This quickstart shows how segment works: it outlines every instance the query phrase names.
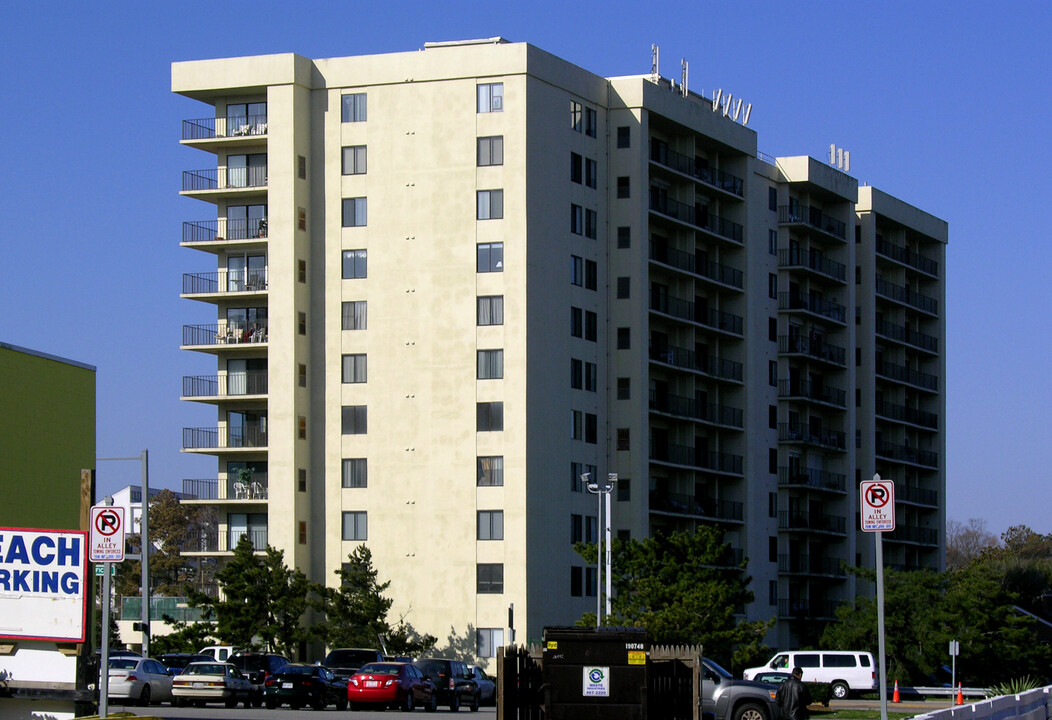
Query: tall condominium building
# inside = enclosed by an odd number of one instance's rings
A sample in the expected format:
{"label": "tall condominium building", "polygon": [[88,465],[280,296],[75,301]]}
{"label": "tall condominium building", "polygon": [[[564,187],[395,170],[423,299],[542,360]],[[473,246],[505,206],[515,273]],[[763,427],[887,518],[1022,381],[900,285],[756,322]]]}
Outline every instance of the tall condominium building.
{"label": "tall condominium building", "polygon": [[538,639],[545,625],[570,623],[596,606],[596,572],[572,548],[598,535],[597,501],[581,480],[618,474],[611,496],[613,533],[624,539],[718,524],[732,548],[728,564],[747,559],[755,599],[746,616],[780,619],[771,641],[782,647],[803,643],[856,589],[842,565],[873,564],[873,540],[858,531],[858,482],[877,473],[897,483],[898,530],[885,538],[885,561],[906,567],[941,567],[944,517],[944,222],[810,157],[763,157],[735,105],[707,99],[657,75],[605,79],[531,46],[494,40],[430,44],[418,52],[312,60],[292,54],[174,63],[172,90],[209,106],[204,118],[183,121],[182,144],[209,153],[206,169],[184,172],[182,195],[208,202],[213,210],[183,224],[182,241],[208,269],[183,276],[183,295],[215,308],[208,323],[183,325],[182,348],[216,358],[215,373],[184,379],[183,399],[214,406],[214,425],[184,430],[183,450],[217,457],[216,477],[186,482],[185,490],[216,509],[218,526],[197,540],[198,553],[226,559],[241,536],[282,549],[289,564],[330,585],[350,551],[365,542],[396,606],[415,629],[488,658],[509,639],[511,604],[518,641]]}

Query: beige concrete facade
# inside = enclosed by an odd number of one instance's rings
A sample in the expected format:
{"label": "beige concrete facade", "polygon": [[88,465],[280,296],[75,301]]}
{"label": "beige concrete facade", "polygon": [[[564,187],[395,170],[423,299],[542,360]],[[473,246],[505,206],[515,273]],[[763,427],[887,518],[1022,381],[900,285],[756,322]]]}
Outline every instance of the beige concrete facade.
{"label": "beige concrete facade", "polygon": [[[812,158],[757,159],[756,134],[703,99],[650,77],[604,79],[529,45],[489,41],[428,47],[418,52],[318,60],[286,55],[173,63],[172,90],[209,105],[203,119],[184,121],[182,144],[213,154],[214,167],[184,173],[183,194],[214,204],[214,216],[184,223],[182,244],[213,256],[216,269],[184,276],[183,296],[215,307],[215,323],[184,326],[183,348],[216,356],[217,375],[184,379],[183,399],[216,406],[216,426],[184,430],[184,450],[217,456],[217,478],[188,482],[184,489],[218,510],[216,532],[197,539],[197,553],[224,558],[242,534],[275,547],[315,581],[333,582],[339,565],[361,541],[369,545],[381,577],[390,581],[394,615],[439,638],[439,648],[484,657],[509,640],[508,607],[514,603],[516,640],[538,640],[545,625],[570,623],[595,606],[594,573],[572,549],[595,531],[596,498],[582,489],[578,475],[617,473],[612,526],[624,538],[715,522],[725,528],[737,562],[747,556],[756,598],[747,615],[781,620],[771,642],[784,647],[810,639],[804,631],[855,592],[834,561],[867,562],[856,533],[857,477],[874,471],[944,497],[944,391],[923,398],[924,408],[938,415],[937,427],[915,428],[874,414],[878,395],[910,407],[912,391],[874,373],[885,340],[851,314],[882,311],[888,286],[875,287],[869,270],[910,289],[916,272],[877,250],[877,233],[942,264],[946,225]],[[925,504],[907,508],[909,522],[937,533],[903,541],[896,557],[904,564],[941,566],[944,515]],[[938,464],[914,471],[907,453],[875,460],[876,435],[938,452]],[[897,347],[896,360],[942,378],[944,358]],[[938,271],[920,283],[941,301],[924,332],[943,337],[943,275]],[[503,429],[480,430],[498,404]],[[500,485],[489,470],[490,458],[501,458]],[[825,529],[807,518],[841,517]]]}

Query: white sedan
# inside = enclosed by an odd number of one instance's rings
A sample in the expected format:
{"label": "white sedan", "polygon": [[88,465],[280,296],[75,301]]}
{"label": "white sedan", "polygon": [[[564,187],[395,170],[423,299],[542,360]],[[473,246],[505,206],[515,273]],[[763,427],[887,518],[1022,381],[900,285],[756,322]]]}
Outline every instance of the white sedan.
{"label": "white sedan", "polygon": [[108,668],[108,698],[123,698],[130,702],[136,702],[140,705],[147,706],[152,702],[172,701],[172,679],[162,664],[150,658],[130,657],[118,657],[109,659]]}
{"label": "white sedan", "polygon": [[173,679],[172,691],[175,705],[181,706],[191,703],[201,707],[208,702],[223,702],[228,708],[232,708],[240,701],[249,707],[251,700],[252,684],[233,664],[222,662],[197,662],[188,664],[181,674]]}

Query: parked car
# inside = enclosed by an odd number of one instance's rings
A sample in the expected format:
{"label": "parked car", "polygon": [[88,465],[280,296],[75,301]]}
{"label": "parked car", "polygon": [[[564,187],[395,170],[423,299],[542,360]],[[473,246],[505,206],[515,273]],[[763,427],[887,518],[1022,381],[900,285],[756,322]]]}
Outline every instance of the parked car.
{"label": "parked car", "polygon": [[287,703],[293,710],[309,705],[316,710],[321,710],[330,704],[334,704],[337,710],[346,710],[348,704],[347,683],[335,677],[331,670],[323,666],[315,665],[290,663],[269,676],[264,683],[264,704],[270,710]]}
{"label": "parked car", "polygon": [[263,704],[265,686],[265,681],[273,674],[279,671],[291,662],[288,658],[280,654],[248,651],[249,652],[238,652],[230,656],[228,662],[238,668],[252,682],[252,703],[256,708]]}
{"label": "parked car", "polygon": [[357,710],[370,703],[410,711],[420,705],[430,712],[437,710],[438,702],[436,688],[433,682],[425,677],[422,671],[413,664],[393,662],[374,662],[363,665],[347,682],[347,698],[352,709]]}
{"label": "parked car", "polygon": [[142,706],[147,706],[154,702],[158,703],[172,700],[172,679],[167,670],[160,662],[149,658],[124,656],[108,659],[108,698],[122,698]]}
{"label": "parked car", "polygon": [[775,698],[777,690],[776,686],[747,680],[734,679],[728,671],[709,659],[703,657],[702,698],[702,714],[711,714],[715,720],[780,720],[780,710]]}
{"label": "parked car", "polygon": [[206,655],[213,660],[225,662],[233,654],[239,649],[234,646],[228,645],[214,645],[205,647],[198,651],[198,654]]}
{"label": "parked car", "polygon": [[413,663],[424,675],[435,684],[439,704],[448,706],[451,711],[457,711],[463,703],[473,711],[477,711],[480,705],[480,695],[478,686],[469,672],[465,662],[442,658],[425,658]]}
{"label": "parked car", "polygon": [[481,705],[496,705],[496,687],[494,679],[490,678],[482,669],[474,665],[469,665],[468,669],[479,688],[480,699]]}
{"label": "parked car", "polygon": [[778,685],[786,681],[792,676],[791,673],[785,672],[768,671],[755,674],[752,679],[755,682],[759,682],[774,685]]}
{"label": "parked car", "polygon": [[354,648],[340,648],[330,651],[321,664],[328,668],[340,679],[349,679],[359,668],[368,663],[377,662],[383,662],[385,659],[382,652],[374,649]]}
{"label": "parked car", "polygon": [[209,656],[200,654],[180,653],[168,653],[160,655],[157,659],[160,663],[166,667],[168,674],[172,676],[180,674],[185,667],[192,662],[210,661],[214,659]]}
{"label": "parked car", "polygon": [[791,672],[793,668],[800,667],[803,671],[802,681],[830,683],[833,696],[838,699],[846,698],[853,692],[862,692],[876,690],[878,682],[874,659],[871,653],[862,651],[828,651],[813,650],[781,652],[777,654],[763,666],[746,669],[742,675],[747,679],[753,679],[758,673],[772,671]]}
{"label": "parked car", "polygon": [[252,695],[252,683],[231,663],[211,662],[190,663],[180,675],[172,679],[172,692],[175,704],[180,707],[192,703],[199,707],[209,702],[223,702],[227,708],[233,708],[239,702],[243,702],[246,708],[251,705]]}

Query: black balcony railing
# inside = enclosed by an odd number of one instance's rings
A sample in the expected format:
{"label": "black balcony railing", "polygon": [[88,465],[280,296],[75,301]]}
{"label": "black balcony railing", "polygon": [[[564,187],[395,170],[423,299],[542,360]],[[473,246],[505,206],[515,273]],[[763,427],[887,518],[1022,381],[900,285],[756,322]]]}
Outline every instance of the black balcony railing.
{"label": "black balcony railing", "polygon": [[939,541],[939,534],[934,528],[928,528],[911,526],[899,524],[893,532],[883,534],[885,539],[895,541],[916,543],[930,545],[938,545]]}
{"label": "black balcony railing", "polygon": [[802,310],[831,319],[841,324],[845,324],[846,310],[845,306],[818,297],[788,293],[778,293],[779,311],[794,310]]}
{"label": "black balcony railing", "polygon": [[208,528],[188,531],[184,537],[182,548],[184,552],[219,552],[219,537],[218,528],[212,527]]}
{"label": "black balcony railing", "polygon": [[779,206],[779,224],[806,224],[842,240],[846,240],[846,224],[842,221],[825,214],[819,208],[793,204],[786,206]]}
{"label": "black balcony railing", "polygon": [[836,617],[836,609],[841,604],[833,601],[815,600],[802,600],[778,599],[778,613],[780,618],[809,620],[818,619],[832,619]]}
{"label": "black balcony railing", "polygon": [[244,292],[259,292],[267,289],[267,271],[263,269],[252,269],[228,270],[224,269],[216,272],[196,273],[187,273],[183,275],[182,288],[182,294],[210,294]]}
{"label": "black balcony railing", "polygon": [[266,325],[255,323],[251,326],[241,323],[224,323],[205,325],[184,325],[182,335],[182,346],[238,345],[246,343],[267,343],[268,329]]}
{"label": "black balcony railing", "polygon": [[876,294],[909,306],[923,312],[935,315],[938,311],[938,300],[905,287],[886,281],[879,274],[876,278]]}
{"label": "black balcony railing", "polygon": [[938,492],[930,489],[907,486],[895,485],[895,500],[936,507],[938,506]]}
{"label": "black balcony railing", "polygon": [[813,430],[806,424],[797,422],[798,423],[778,423],[778,438],[780,442],[797,442],[840,450],[846,450],[846,436],[844,432],[823,429]]}
{"label": "black balcony railing", "polygon": [[694,351],[679,347],[667,346],[662,349],[650,348],[649,355],[651,360],[667,364],[676,367],[699,372],[719,378],[737,382],[741,382],[743,378],[743,367],[742,363],[710,355],[700,355]]}
{"label": "black balcony railing", "polygon": [[650,448],[650,459],[654,461],[699,468],[712,471],[738,475],[742,475],[743,461],[742,456],[724,452],[699,450],[689,446],[670,443],[653,443]]}
{"label": "black balcony railing", "polygon": [[693,495],[663,492],[651,492],[649,496],[649,509],[654,512],[665,512],[737,522],[741,522],[744,516],[743,503],[711,498],[697,497]]}
{"label": "black balcony railing", "polygon": [[844,577],[846,573],[842,566],[842,561],[835,558],[814,556],[806,554],[797,555],[779,554],[778,558],[779,572],[786,574],[797,574],[818,575],[838,577]]}
{"label": "black balcony railing", "polygon": [[876,363],[875,371],[876,375],[896,381],[909,384],[922,389],[937,392],[939,384],[937,376],[886,361],[881,360]]}
{"label": "black balcony railing", "polygon": [[792,468],[781,465],[778,469],[778,485],[784,487],[802,487],[839,492],[846,492],[846,475],[812,468]]}
{"label": "black balcony railing", "polygon": [[268,119],[266,114],[253,114],[248,116],[220,117],[186,120],[182,121],[182,140],[200,140],[232,137],[263,136],[267,134]]}
{"label": "black balcony railing", "polygon": [[933,430],[938,430],[938,414],[882,400],[878,400],[875,405],[875,415],[895,421],[908,423]]}
{"label": "black balcony railing", "polygon": [[826,277],[842,282],[846,280],[846,265],[825,257],[820,253],[813,250],[807,251],[797,248],[784,248],[778,250],[778,266],[782,268],[804,267]]}
{"label": "black balcony railing", "polygon": [[876,334],[932,353],[938,353],[938,338],[918,331],[908,327],[895,324],[878,317],[876,321]]}
{"label": "black balcony railing", "polygon": [[729,193],[742,197],[743,193],[744,183],[742,179],[724,171],[701,166],[693,158],[674,151],[662,144],[652,143],[650,159],[654,162],[680,173],[687,175],[704,183]]}
{"label": "black balcony railing", "polygon": [[185,244],[219,242],[231,240],[264,239],[268,237],[268,218],[237,218],[231,219],[223,218],[215,220],[193,221],[184,221],[181,243]]}
{"label": "black balcony railing", "polygon": [[846,533],[846,519],[842,516],[831,515],[820,513],[804,511],[800,512],[778,511],[778,529],[791,530],[806,530],[833,533],[842,535]]}
{"label": "black balcony railing", "polygon": [[710,212],[703,205],[688,205],[652,191],[650,201],[650,210],[693,226],[738,244],[743,244],[743,226],[739,224],[716,215]]}
{"label": "black balcony railing", "polygon": [[846,409],[846,394],[844,390],[822,384],[809,381],[791,380],[782,379],[778,381],[778,397],[783,398],[804,398]]}
{"label": "black balcony railing", "polygon": [[199,170],[183,171],[182,176],[182,191],[186,192],[246,188],[261,188],[267,186],[268,177],[267,166],[252,166],[250,167],[237,167],[227,168],[222,171],[217,168],[208,168]]}
{"label": "black balcony railing", "polygon": [[676,249],[657,245],[651,242],[650,251],[650,259],[709,279],[739,289],[743,289],[743,272],[735,268],[709,260],[699,259],[695,254]]}
{"label": "black balcony railing", "polygon": [[925,450],[881,440],[877,442],[876,455],[881,458],[933,468],[938,468],[938,453],[930,450]]}
{"label": "black balcony railing", "polygon": [[267,474],[257,472],[248,477],[228,477],[226,481],[226,498],[238,500],[259,500],[268,498],[269,486]]}
{"label": "black balcony railing", "polygon": [[914,252],[906,248],[892,243],[878,236],[876,240],[876,252],[889,258],[927,274],[936,277],[938,276],[938,265],[936,261]]}
{"label": "black balcony railing", "polygon": [[846,349],[838,346],[827,343],[817,337],[812,338],[796,334],[779,336],[779,354],[801,354],[838,365],[846,368]]}
{"label": "black balcony railing", "polygon": [[213,500],[218,499],[218,481],[215,479],[184,479],[182,481],[182,491],[184,495],[195,499],[206,500]]}
{"label": "black balcony railing", "polygon": [[182,397],[221,397],[230,396],[263,395],[268,393],[268,372],[264,370],[252,370],[244,372],[220,375],[200,376],[184,376]]}
{"label": "black balcony railing", "polygon": [[706,403],[690,397],[675,395],[663,395],[659,397],[656,391],[651,390],[649,397],[649,406],[651,410],[718,425],[723,425],[738,428],[743,428],[743,413],[741,409],[714,403]]}
{"label": "black balcony railing", "polygon": [[243,425],[200,428],[183,428],[183,449],[261,448],[267,447],[267,436],[266,423],[247,423]]}
{"label": "black balcony railing", "polygon": [[691,301],[671,296],[661,295],[651,292],[650,309],[673,317],[697,323],[718,330],[740,336],[743,334],[743,318],[728,312],[702,307]]}
{"label": "black balcony railing", "polygon": [[250,528],[248,529],[229,529],[227,535],[227,550],[232,551],[236,548],[242,537],[248,537],[252,544],[254,550],[259,551],[266,550],[268,543],[268,528]]}

